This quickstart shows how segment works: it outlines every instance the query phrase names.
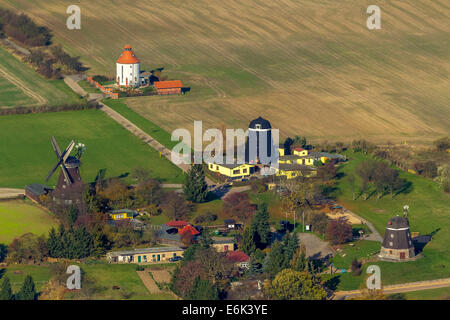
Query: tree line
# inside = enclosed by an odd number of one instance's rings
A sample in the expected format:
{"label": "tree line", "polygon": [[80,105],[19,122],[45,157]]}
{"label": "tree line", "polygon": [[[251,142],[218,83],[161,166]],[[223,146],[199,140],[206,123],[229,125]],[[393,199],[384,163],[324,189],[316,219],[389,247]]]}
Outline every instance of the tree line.
{"label": "tree line", "polygon": [[46,46],[50,44],[52,36],[49,29],[43,26],[39,26],[32,21],[25,13],[18,14],[10,10],[0,8],[0,32],[4,33],[5,35],[14,39],[25,45],[33,47],[40,46]]}

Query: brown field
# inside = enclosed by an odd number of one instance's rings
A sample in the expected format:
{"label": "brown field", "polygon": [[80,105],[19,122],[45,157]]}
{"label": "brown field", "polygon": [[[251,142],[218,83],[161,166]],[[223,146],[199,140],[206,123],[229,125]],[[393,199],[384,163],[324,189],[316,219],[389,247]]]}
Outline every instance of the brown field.
{"label": "brown field", "polygon": [[89,66],[91,74],[113,74],[116,60],[124,44],[131,44],[146,70],[163,66],[170,79],[180,79],[192,89],[188,95],[180,97],[150,97],[129,99],[127,105],[168,131],[181,127],[192,128],[193,120],[204,120],[204,127],[217,127],[222,121],[230,127],[245,127],[251,119],[259,115],[268,118],[273,126],[281,129],[281,135],[304,135],[313,141],[347,141],[361,137],[378,142],[392,141],[427,142],[450,133],[450,38],[450,6],[446,0],[376,1],[382,11],[382,29],[370,31],[366,27],[366,10],[373,0],[283,0],[272,2],[261,0],[188,0],[118,1],[100,0],[79,2],[82,12],[82,30],[68,30],[65,26],[67,6],[73,2],[60,0],[39,1],[15,0],[0,0],[0,5],[25,11],[37,21],[51,28],[57,41]]}

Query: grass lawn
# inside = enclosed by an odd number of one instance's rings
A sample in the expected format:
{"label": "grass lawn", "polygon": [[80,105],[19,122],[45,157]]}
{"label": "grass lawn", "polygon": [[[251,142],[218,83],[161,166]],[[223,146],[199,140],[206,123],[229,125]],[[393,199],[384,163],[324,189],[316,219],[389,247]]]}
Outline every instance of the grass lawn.
{"label": "grass lawn", "polygon": [[108,99],[103,100],[104,103],[126,118],[137,126],[142,130],[151,136],[167,148],[171,149],[179,143],[176,141],[171,141],[171,134],[170,134],[158,126],[142,116],[127,106],[124,98],[116,100]]}
{"label": "grass lawn", "polygon": [[27,275],[31,275],[35,283],[37,291],[40,291],[45,284],[50,280],[51,276],[51,270],[49,266],[41,265],[9,265],[5,270],[4,274],[0,274],[0,279],[5,276],[10,279],[13,292],[19,291],[22,285],[24,280]]}
{"label": "grass lawn", "polygon": [[442,288],[426,290],[408,292],[404,293],[390,295],[387,297],[392,297],[394,296],[398,298],[402,298],[408,300],[443,300],[443,299],[447,300],[450,296],[450,287],[446,287],[448,288]]}
{"label": "grass lawn", "polygon": [[[448,211],[449,195],[443,193],[434,182],[419,176],[404,172],[400,172],[400,176],[412,183],[412,188],[406,193],[397,194],[392,200],[388,194],[377,201],[373,196],[367,200],[358,199],[353,201],[351,189],[348,179],[348,175],[354,173],[357,165],[362,161],[370,157],[360,153],[349,152],[345,154],[350,158],[349,162],[341,166],[339,170],[345,175],[339,180],[336,198],[347,208],[372,222],[377,230],[383,235],[387,221],[392,217],[402,212],[402,207],[407,203],[410,208],[409,220],[412,232],[418,232],[423,235],[434,233],[433,240],[425,246],[423,253],[424,257],[415,261],[398,263],[386,262],[369,263],[381,266],[382,280],[384,284],[391,284],[450,277],[450,252],[448,248],[450,221]],[[343,277],[344,282],[349,277]],[[351,289],[357,289],[357,285]],[[368,264],[363,267],[367,268]]]}
{"label": "grass lawn", "polygon": [[359,240],[351,243],[352,245],[348,244],[344,245],[341,252],[344,256],[338,253],[331,259],[335,267],[339,268],[350,269],[351,264],[355,257],[359,260],[364,257],[365,258],[371,257],[380,250],[380,243],[375,241]]}
{"label": "grass lawn", "polygon": [[19,106],[24,106],[40,104],[52,105],[78,103],[82,102],[82,98],[75,93],[65,84],[63,80],[50,80],[46,79],[37,73],[31,68],[13,56],[7,51],[0,47],[0,68],[14,79],[13,81],[5,79],[5,75],[0,72],[0,107]]}
{"label": "grass lawn", "polygon": [[14,238],[29,232],[39,235],[47,233],[50,228],[58,224],[55,218],[48,212],[34,205],[31,201],[25,200],[11,200],[9,201],[0,201],[0,243],[9,244]]}
{"label": "grass lawn", "polygon": [[7,107],[19,105],[30,105],[36,102],[33,99],[25,94],[25,93],[12,83],[6,79],[0,76],[0,106],[5,106]]}
{"label": "grass lawn", "polygon": [[[16,187],[23,188],[24,185],[37,182],[43,183],[48,172],[56,162],[56,157],[50,143],[51,136],[55,136],[61,148],[65,148],[72,138],[77,142],[82,142],[88,147],[82,159],[81,175],[86,182],[94,180],[99,169],[106,168],[106,177],[127,176],[134,167],[142,167],[151,170],[153,178],[159,179],[164,182],[175,183],[180,183],[184,181],[182,171],[168,160],[160,157],[159,153],[145,144],[99,110],[89,110],[54,113],[4,116],[0,117],[0,139],[2,143],[0,147],[0,187]],[[59,171],[48,184],[52,186],[56,184]]]}

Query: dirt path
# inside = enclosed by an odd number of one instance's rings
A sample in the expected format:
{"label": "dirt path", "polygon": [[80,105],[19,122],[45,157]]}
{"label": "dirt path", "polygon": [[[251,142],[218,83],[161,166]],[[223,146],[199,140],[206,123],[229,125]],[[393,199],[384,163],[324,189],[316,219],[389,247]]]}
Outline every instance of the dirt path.
{"label": "dirt path", "polygon": [[0,199],[12,199],[20,197],[20,196],[25,194],[25,190],[23,189],[2,188],[1,188],[0,189]]}
{"label": "dirt path", "polygon": [[[441,288],[450,287],[450,278],[444,278],[446,279],[441,279],[425,281],[416,282],[400,284],[385,286],[383,288],[383,294],[403,293],[406,292],[425,290]],[[342,300],[346,298],[350,298],[355,297],[361,295],[361,290],[352,290],[350,291],[339,291],[335,293],[334,300]]]}
{"label": "dirt path", "polygon": [[1,68],[0,69],[0,75],[20,89],[28,96],[35,100],[37,104],[44,104],[48,101],[47,100],[28,87],[19,79],[5,70]]}
{"label": "dirt path", "polygon": [[138,275],[144,284],[151,294],[157,294],[161,293],[161,291],[156,284],[149,274],[149,269],[147,269],[143,271],[136,271]]}

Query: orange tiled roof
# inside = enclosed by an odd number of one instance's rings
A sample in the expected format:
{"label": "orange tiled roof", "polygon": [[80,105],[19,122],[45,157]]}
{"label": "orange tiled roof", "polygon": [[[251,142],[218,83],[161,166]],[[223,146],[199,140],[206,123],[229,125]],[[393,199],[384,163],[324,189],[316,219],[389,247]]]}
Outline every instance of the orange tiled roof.
{"label": "orange tiled roof", "polygon": [[193,236],[198,235],[200,232],[190,225],[187,225],[178,233],[183,234],[187,232],[191,234]]}
{"label": "orange tiled roof", "polygon": [[123,48],[125,49],[122,53],[121,55],[116,62],[118,63],[125,64],[135,64],[140,62],[138,58],[134,54],[130,45],[127,45]]}
{"label": "orange tiled roof", "polygon": [[241,251],[235,251],[231,252],[227,255],[227,259],[233,262],[247,262],[249,261],[249,257],[248,255]]}
{"label": "orange tiled roof", "polygon": [[178,88],[182,88],[183,86],[181,81],[179,80],[174,80],[172,81],[158,81],[154,82],[154,84],[155,88],[160,89]]}

